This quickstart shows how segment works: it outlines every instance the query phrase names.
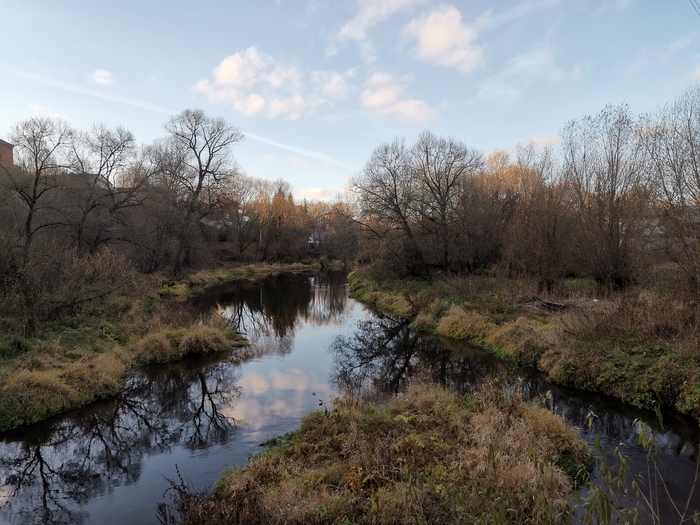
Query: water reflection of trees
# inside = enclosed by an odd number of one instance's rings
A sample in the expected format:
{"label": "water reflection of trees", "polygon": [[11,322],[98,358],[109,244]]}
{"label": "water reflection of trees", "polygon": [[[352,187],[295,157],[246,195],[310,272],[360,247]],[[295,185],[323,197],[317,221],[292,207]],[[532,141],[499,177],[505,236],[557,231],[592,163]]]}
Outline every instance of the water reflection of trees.
{"label": "water reflection of trees", "polygon": [[370,398],[399,392],[405,389],[411,377],[426,378],[462,391],[473,387],[486,377],[501,376],[507,372],[506,366],[488,353],[463,345],[458,349],[451,347],[449,342],[432,337],[422,337],[409,329],[407,321],[392,316],[378,315],[367,320],[359,321],[356,330],[349,336],[341,335],[336,337],[329,348],[335,357],[333,377],[341,390],[349,390],[357,394]]}
{"label": "water reflection of trees", "polygon": [[129,380],[124,390],[115,398],[48,425],[32,427],[21,433],[7,435],[0,445],[0,482],[4,493],[11,496],[0,512],[0,520],[20,524],[81,524],[87,517],[78,506],[121,485],[132,484],[140,478],[143,457],[167,451],[174,446],[183,446],[190,449],[202,449],[228,440],[237,424],[221,411],[235,402],[239,394],[233,369],[226,363],[191,362],[168,368],[166,372],[137,375]]}
{"label": "water reflection of trees", "polygon": [[[512,369],[490,354],[455,341],[420,336],[409,329],[406,321],[390,316],[378,316],[359,322],[353,335],[336,337],[329,348],[335,358],[333,375],[341,390],[349,390],[355,394],[374,399],[397,393],[405,389],[411,377],[433,380],[461,392],[470,391],[485,378],[499,377],[506,387],[516,391],[525,398],[548,407],[571,424],[584,430],[584,435],[591,443],[597,434],[606,449],[610,450],[623,443],[623,451],[628,457],[629,472],[646,473],[649,459],[645,450],[636,444],[640,431],[636,421],[640,419],[649,424],[652,437],[659,446],[659,471],[669,490],[658,494],[660,505],[666,516],[671,516],[671,500],[682,507],[695,481],[695,466],[697,459],[697,425],[681,418],[666,418],[675,430],[671,431],[659,424],[653,412],[640,411],[607,397],[564,389],[548,384],[541,375],[533,371]],[[691,502],[694,508],[700,508],[700,490],[696,490]],[[587,421],[590,413],[596,414],[593,427],[588,430]]]}
{"label": "water reflection of trees", "polygon": [[347,291],[345,273],[341,274],[318,274],[312,277],[301,277],[263,283],[241,282],[211,288],[193,301],[201,311],[209,311],[215,309],[231,321],[238,331],[243,332],[251,343],[251,347],[247,351],[252,358],[264,355],[286,355],[291,351],[293,338],[301,322],[319,326],[328,326],[341,325],[346,320],[348,313]]}

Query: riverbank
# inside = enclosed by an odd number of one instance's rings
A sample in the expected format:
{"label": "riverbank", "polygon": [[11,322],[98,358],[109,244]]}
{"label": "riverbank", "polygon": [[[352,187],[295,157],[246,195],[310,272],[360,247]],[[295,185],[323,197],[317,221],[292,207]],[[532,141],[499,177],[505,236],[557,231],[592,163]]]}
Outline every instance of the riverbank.
{"label": "riverbank", "polygon": [[606,296],[589,281],[573,280],[564,283],[553,297],[540,297],[531,283],[483,276],[454,278],[429,284],[421,281],[376,281],[359,270],[350,275],[351,296],[369,305],[412,320],[411,327],[416,330],[472,342],[487,348],[498,355],[524,366],[536,367],[547,374],[548,380],[560,384],[611,395],[634,405],[647,408],[662,406],[700,418],[700,354],[696,332],[690,322],[693,304],[681,299],[645,290],[637,290]]}
{"label": "riverbank", "polygon": [[46,418],[115,394],[121,389],[126,378],[139,366],[178,360],[190,355],[224,351],[248,345],[216,312],[204,319],[188,305],[187,299],[212,284],[242,280],[258,280],[284,275],[319,271],[321,263],[286,265],[250,265],[212,271],[202,271],[173,280],[158,276],[139,276],[127,292],[107,297],[101,304],[81,311],[67,321],[44,324],[32,339],[12,334],[0,335],[0,432]]}
{"label": "riverbank", "polygon": [[[491,383],[474,395],[460,396],[434,384],[415,388],[380,407],[347,396],[335,401],[333,409],[306,415],[297,431],[266,443],[268,449],[243,466],[226,472],[211,495],[194,493],[184,485],[174,485],[175,514],[168,523],[196,524],[274,524],[343,523],[370,524],[421,523],[488,523],[513,522],[550,524],[568,523],[575,476],[589,469],[592,462],[588,447],[581,441],[577,431],[546,410],[530,405]],[[167,508],[161,505],[161,512],[168,514]]]}

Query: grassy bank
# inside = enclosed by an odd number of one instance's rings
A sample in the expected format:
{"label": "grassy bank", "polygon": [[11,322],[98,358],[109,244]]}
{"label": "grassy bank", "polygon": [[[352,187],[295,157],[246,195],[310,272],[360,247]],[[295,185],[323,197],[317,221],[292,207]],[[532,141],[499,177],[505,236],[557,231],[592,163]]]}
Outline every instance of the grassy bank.
{"label": "grassy bank", "polygon": [[381,408],[349,397],[336,401],[334,411],[309,414],[295,433],[268,443],[269,449],[243,467],[227,471],[211,495],[191,493],[184,485],[175,487],[175,515],[165,516],[166,523],[201,524],[283,524],[510,523],[568,523],[574,476],[590,467],[590,454],[575,430],[550,413],[525,403],[492,385],[474,396],[461,397],[433,384],[412,389]]}
{"label": "grassy bank", "polygon": [[565,281],[551,297],[539,297],[532,283],[484,276],[454,278],[431,284],[415,281],[376,281],[361,272],[355,272],[350,277],[352,294],[356,298],[379,309],[410,318],[414,329],[476,343],[521,365],[536,367],[545,372],[553,382],[612,395],[626,402],[642,407],[665,406],[700,419],[700,356],[692,303],[666,294],[642,290],[606,295],[591,282],[580,280]]}
{"label": "grassy bank", "polygon": [[174,280],[158,276],[137,276],[138,281],[121,294],[109,296],[98,305],[86,306],[69,318],[43,324],[32,339],[10,334],[0,335],[0,431],[41,420],[59,413],[117,393],[130,373],[140,365],[173,361],[189,355],[227,350],[247,343],[217,314],[204,318],[190,308],[185,299],[203,290],[208,285],[245,279],[254,280],[321,270],[322,263],[308,264],[275,265],[260,264],[210,271],[203,271]]}
{"label": "grassy bank", "polygon": [[223,268],[202,270],[185,276],[177,280],[165,280],[160,290],[160,294],[184,297],[188,297],[206,287],[221,284],[230,283],[243,280],[256,281],[290,275],[296,275],[319,272],[323,270],[341,270],[345,265],[340,261],[332,261],[322,260],[303,263],[277,264],[259,263]]}

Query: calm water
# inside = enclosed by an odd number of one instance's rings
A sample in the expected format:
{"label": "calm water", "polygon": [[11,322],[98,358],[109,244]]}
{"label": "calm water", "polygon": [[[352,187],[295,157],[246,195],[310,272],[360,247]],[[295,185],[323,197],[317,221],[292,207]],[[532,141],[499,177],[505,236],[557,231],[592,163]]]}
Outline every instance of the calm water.
{"label": "calm water", "polygon": [[[577,426],[585,427],[586,415],[593,410],[598,417],[593,429],[585,432],[588,439],[598,432],[608,449],[625,442],[632,469],[646,471],[646,458],[641,448],[634,446],[638,433],[634,420],[654,421],[653,413],[633,410],[610,399],[551,387],[534,374],[513,370],[482,350],[444,340],[416,336],[401,320],[372,313],[348,297],[343,274],[259,284],[246,283],[215,289],[194,301],[194,307],[203,313],[216,309],[249,338],[252,347],[224,355],[149,369],[129,380],[121,394],[115,398],[0,437],[0,523],[25,524],[157,524],[156,503],[167,500],[168,479],[184,478],[197,488],[211,487],[226,467],[242,464],[259,450],[259,442],[294,429],[305,414],[328,404],[339,390],[352,390],[372,399],[384,399],[405,388],[412,378],[436,380],[465,392],[485,377],[499,376],[512,385],[518,384],[526,397],[548,399],[552,409]],[[684,502],[695,475],[698,425],[684,418],[665,418],[666,430],[653,428],[663,457],[662,470],[673,495]],[[700,508],[697,496],[690,507]]]}

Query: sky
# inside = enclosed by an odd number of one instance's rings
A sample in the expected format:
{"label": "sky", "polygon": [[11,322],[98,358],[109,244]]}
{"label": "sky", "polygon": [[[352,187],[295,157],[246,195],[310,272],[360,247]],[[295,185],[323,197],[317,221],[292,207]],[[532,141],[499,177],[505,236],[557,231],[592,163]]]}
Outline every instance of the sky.
{"label": "sky", "polygon": [[412,143],[423,130],[460,140],[487,153],[526,142],[556,143],[559,130],[570,120],[598,113],[607,104],[627,103],[635,113],[649,112],[674,99],[700,79],[700,15],[690,0],[291,0],[188,1],[122,0],[116,3],[81,0],[0,0],[0,138],[8,138],[12,124],[35,115],[60,116],[82,131],[97,123],[128,128],[144,145],[166,134],[163,125],[173,116],[188,108],[201,108],[208,116],[224,118],[246,135],[234,151],[239,166],[251,177],[291,182],[296,199],[331,199],[345,188],[350,177],[360,172],[375,148],[400,136]]}

